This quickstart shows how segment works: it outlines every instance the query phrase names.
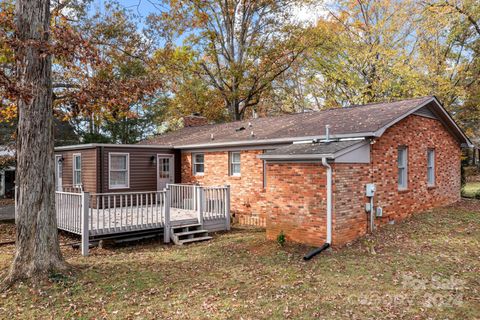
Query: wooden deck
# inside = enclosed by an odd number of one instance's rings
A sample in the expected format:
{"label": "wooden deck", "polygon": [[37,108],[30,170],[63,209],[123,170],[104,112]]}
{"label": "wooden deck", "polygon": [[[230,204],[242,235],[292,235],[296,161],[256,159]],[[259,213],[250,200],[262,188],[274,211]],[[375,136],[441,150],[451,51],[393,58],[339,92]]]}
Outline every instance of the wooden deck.
{"label": "wooden deck", "polygon": [[170,185],[168,189],[161,191],[121,193],[91,194],[84,192],[56,192],[57,225],[59,229],[82,236],[82,248],[88,253],[87,247],[89,239],[110,235],[158,230],[163,233],[166,243],[170,240],[170,228],[178,226],[196,224],[201,225],[203,229],[210,231],[230,230],[230,194],[228,186],[218,187],[203,187],[191,185]]}

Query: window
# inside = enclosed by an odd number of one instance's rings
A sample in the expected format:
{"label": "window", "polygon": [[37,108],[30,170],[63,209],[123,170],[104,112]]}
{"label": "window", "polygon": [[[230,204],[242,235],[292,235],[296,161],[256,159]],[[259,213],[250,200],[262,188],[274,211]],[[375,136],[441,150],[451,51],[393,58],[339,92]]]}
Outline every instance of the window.
{"label": "window", "polygon": [[129,188],[129,153],[109,153],[109,189]]}
{"label": "window", "polygon": [[401,190],[407,189],[408,183],[408,172],[407,174],[408,167],[407,169],[408,163],[408,152],[406,147],[400,147],[398,150],[398,188]]}
{"label": "window", "polygon": [[435,151],[434,149],[431,149],[427,150],[427,178],[428,186],[434,186],[435,184]]}
{"label": "window", "polygon": [[205,166],[204,163],[204,154],[202,153],[195,153],[197,154],[193,154],[193,171],[194,175],[203,175],[204,173]]}
{"label": "window", "polygon": [[81,173],[81,165],[82,161],[81,158],[81,154],[74,154],[73,157],[73,185],[75,186],[79,186],[82,184]]}
{"label": "window", "polygon": [[235,176],[240,176],[241,174],[241,159],[240,152],[230,152],[229,160],[230,164],[230,175]]}

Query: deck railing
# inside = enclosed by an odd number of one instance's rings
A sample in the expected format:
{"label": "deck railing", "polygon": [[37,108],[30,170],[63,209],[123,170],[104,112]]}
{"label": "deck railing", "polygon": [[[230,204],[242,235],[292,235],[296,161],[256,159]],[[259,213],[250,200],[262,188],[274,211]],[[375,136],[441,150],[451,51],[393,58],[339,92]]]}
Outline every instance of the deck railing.
{"label": "deck railing", "polygon": [[56,208],[57,222],[57,226],[59,229],[67,231],[78,234],[81,234],[82,228],[82,194],[77,193],[65,192],[56,192],[55,202]]}
{"label": "deck railing", "polygon": [[188,184],[168,184],[166,188],[170,190],[170,204],[172,208],[176,208],[186,210],[196,210],[196,185]]}
{"label": "deck railing", "polygon": [[90,194],[90,213],[89,226],[92,235],[97,235],[126,232],[137,230],[144,230],[162,228],[165,224],[165,207],[166,191],[156,191],[152,192],[139,192]]}
{"label": "deck railing", "polygon": [[170,233],[171,223],[170,210],[181,211],[190,211],[193,215],[197,214],[199,223],[203,225],[205,221],[211,221],[215,220],[225,222],[224,230],[230,230],[230,186],[224,186],[208,187],[196,185],[177,185],[171,184],[164,191],[116,193],[97,193],[91,194],[87,192],[56,192],[56,204],[57,224],[59,229],[81,235],[82,241],[82,255],[88,255],[90,237],[144,230],[164,229],[164,239],[166,243],[170,242]]}

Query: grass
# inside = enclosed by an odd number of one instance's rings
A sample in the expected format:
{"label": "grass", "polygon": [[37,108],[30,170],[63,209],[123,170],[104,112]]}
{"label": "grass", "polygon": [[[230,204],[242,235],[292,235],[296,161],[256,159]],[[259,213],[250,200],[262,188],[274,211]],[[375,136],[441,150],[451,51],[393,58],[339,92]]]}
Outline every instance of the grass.
{"label": "grass", "polygon": [[[94,249],[91,256],[84,258],[75,250],[63,246],[66,259],[78,270],[74,278],[54,277],[51,282],[38,287],[22,284],[0,296],[0,318],[148,319],[277,319],[281,318],[304,319],[438,319],[475,319],[480,309],[480,254],[480,202],[465,199],[462,203],[416,216],[400,224],[387,226],[373,236],[365,238],[346,248],[325,252],[308,262],[302,261],[302,257],[310,248],[287,242],[284,247],[265,239],[264,231],[252,229],[236,229],[232,232],[216,235],[213,241],[181,247],[167,246],[154,242],[110,249]],[[13,246],[0,247],[0,270],[7,268],[12,258]],[[0,242],[12,237],[13,226],[0,224]]]}
{"label": "grass", "polygon": [[469,198],[473,198],[478,194],[480,197],[480,182],[470,182],[466,184],[462,191],[462,196]]}

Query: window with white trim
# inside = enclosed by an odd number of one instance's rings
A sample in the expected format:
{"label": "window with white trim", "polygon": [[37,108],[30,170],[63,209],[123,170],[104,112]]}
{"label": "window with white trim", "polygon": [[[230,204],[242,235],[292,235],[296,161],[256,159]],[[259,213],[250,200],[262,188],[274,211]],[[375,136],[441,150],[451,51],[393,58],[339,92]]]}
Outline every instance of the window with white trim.
{"label": "window with white trim", "polygon": [[435,184],[435,150],[433,149],[428,149],[427,152],[427,180],[428,186],[434,186]]}
{"label": "window with white trim", "polygon": [[403,190],[407,189],[408,185],[408,151],[407,147],[399,147],[398,150],[398,188],[399,190]]}
{"label": "window with white trim", "polygon": [[81,186],[82,182],[82,178],[81,167],[82,163],[81,154],[74,154],[73,157],[73,185],[76,186]]}
{"label": "window with white trim", "polygon": [[196,175],[203,175],[204,173],[205,168],[204,159],[204,154],[202,153],[194,153],[193,155],[192,153],[193,163],[193,174]]}
{"label": "window with white trim", "polygon": [[109,153],[109,188],[112,189],[129,188],[129,153]]}
{"label": "window with white trim", "polygon": [[229,165],[230,175],[233,176],[240,176],[241,174],[241,157],[240,152],[230,152],[229,157]]}

